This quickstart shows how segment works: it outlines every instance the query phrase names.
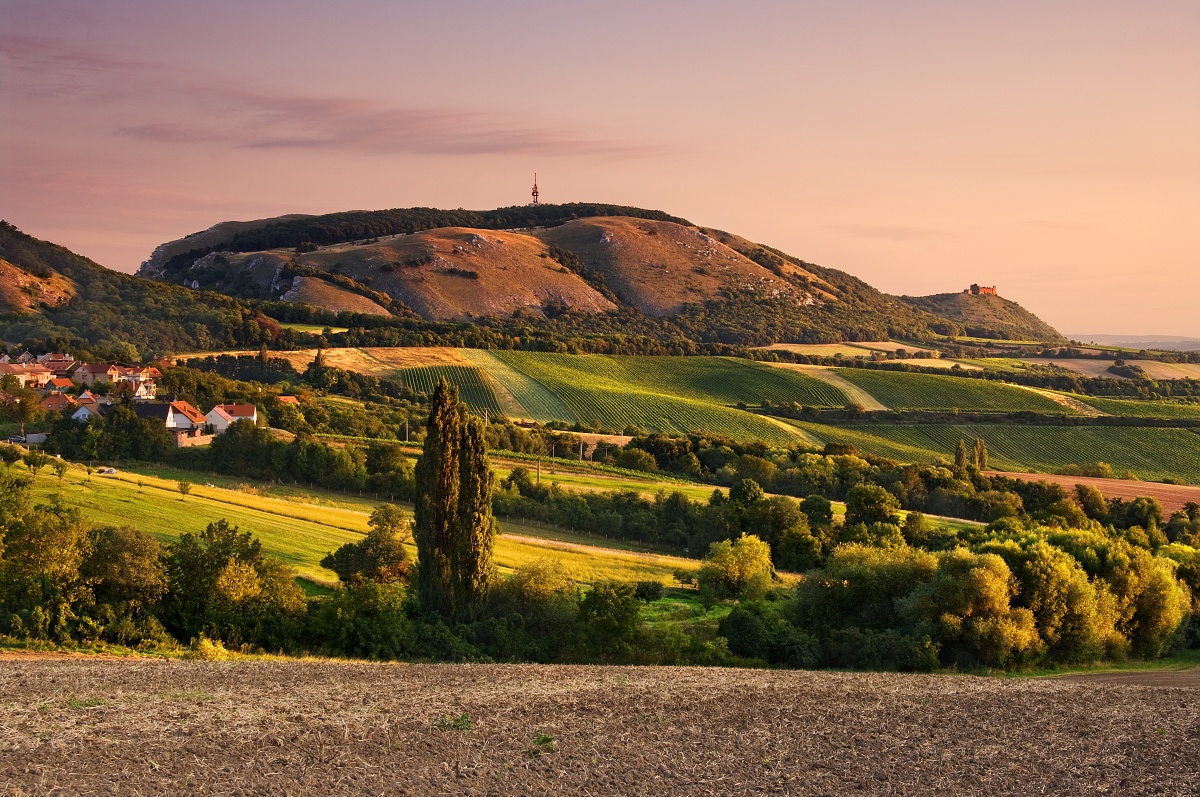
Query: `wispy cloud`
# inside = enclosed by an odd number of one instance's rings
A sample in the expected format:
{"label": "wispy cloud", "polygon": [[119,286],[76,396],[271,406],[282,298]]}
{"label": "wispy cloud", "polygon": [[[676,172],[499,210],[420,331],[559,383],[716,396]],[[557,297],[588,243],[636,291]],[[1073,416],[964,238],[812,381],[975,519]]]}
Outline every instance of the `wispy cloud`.
{"label": "wispy cloud", "polygon": [[57,49],[47,41],[24,37],[0,38],[0,51],[19,76],[17,88],[29,99],[70,99],[81,107],[119,109],[124,120],[109,131],[117,136],[169,146],[208,146],[232,149],[341,151],[374,154],[469,155],[536,153],[540,155],[612,158],[640,158],[662,154],[667,148],[655,143],[587,134],[571,127],[531,123],[508,114],[457,107],[405,106],[365,97],[308,96],[249,87],[148,62],[89,51]]}

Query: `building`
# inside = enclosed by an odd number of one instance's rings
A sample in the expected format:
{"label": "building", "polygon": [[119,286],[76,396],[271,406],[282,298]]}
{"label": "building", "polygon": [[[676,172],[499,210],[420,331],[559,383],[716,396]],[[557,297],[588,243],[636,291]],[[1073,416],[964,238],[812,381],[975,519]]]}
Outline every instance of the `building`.
{"label": "building", "polygon": [[74,383],[71,379],[64,377],[55,377],[48,382],[45,387],[46,390],[56,392],[63,392],[73,387]]}
{"label": "building", "polygon": [[240,420],[248,420],[253,424],[257,425],[257,407],[252,404],[225,404],[218,405],[213,409],[220,409],[232,419],[231,423]]}
{"label": "building", "polygon": [[998,291],[997,286],[981,286],[977,284],[972,284],[969,288],[964,290],[964,293],[969,293],[973,295],[998,295]]}
{"label": "building", "polygon": [[226,412],[219,405],[214,407],[205,416],[214,433],[220,434],[227,430],[236,420]]}
{"label": "building", "polygon": [[59,392],[51,392],[40,404],[41,408],[49,412],[61,412],[72,409],[76,406],[76,402],[71,397]]}
{"label": "building", "polygon": [[119,370],[116,366],[107,364],[84,364],[73,370],[72,379],[82,385],[89,385],[116,381],[120,374]]}
{"label": "building", "polygon": [[186,431],[194,429],[202,429],[208,422],[204,414],[186,401],[179,400],[166,403],[157,403],[147,402],[137,403],[133,407],[139,418],[149,418],[162,420],[168,430],[177,431]]}

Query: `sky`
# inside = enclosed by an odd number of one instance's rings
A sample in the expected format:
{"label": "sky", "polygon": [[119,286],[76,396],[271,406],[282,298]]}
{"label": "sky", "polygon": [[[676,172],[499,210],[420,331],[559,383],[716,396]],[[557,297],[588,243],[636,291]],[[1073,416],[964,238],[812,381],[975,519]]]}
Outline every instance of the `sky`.
{"label": "sky", "polygon": [[526,203],[535,171],[543,202],[609,202],[657,209],[777,247],[808,261],[847,271],[892,294],[922,295],[991,284],[1065,333],[1200,335],[1200,2],[911,1],[897,0],[508,2],[361,0],[0,0],[0,218],[120,271],[134,271],[157,245],[225,220],[411,206],[484,209]]}

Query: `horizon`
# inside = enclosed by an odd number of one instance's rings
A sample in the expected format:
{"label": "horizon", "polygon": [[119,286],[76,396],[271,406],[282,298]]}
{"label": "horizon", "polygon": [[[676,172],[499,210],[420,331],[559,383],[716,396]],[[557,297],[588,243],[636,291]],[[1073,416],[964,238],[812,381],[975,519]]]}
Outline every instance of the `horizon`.
{"label": "horizon", "polygon": [[660,210],[774,246],[807,261],[847,272],[892,295],[953,293],[972,283],[988,284],[1059,329],[1104,328],[1106,335],[1200,338],[1191,298],[1200,292],[1200,149],[1200,100],[1191,77],[1200,72],[1200,8],[1185,2],[1014,4],[992,9],[933,2],[905,4],[752,3],[734,12],[716,3],[570,8],[530,1],[499,9],[477,2],[387,4],[358,0],[333,11],[316,2],[265,2],[252,8],[222,0],[195,9],[119,0],[100,10],[82,0],[0,0],[0,112],[6,120],[0,152],[0,216],[31,235],[60,244],[111,268],[132,273],[157,245],[226,221],[392,207],[497,207],[527,203],[535,172],[546,203],[602,201]]}

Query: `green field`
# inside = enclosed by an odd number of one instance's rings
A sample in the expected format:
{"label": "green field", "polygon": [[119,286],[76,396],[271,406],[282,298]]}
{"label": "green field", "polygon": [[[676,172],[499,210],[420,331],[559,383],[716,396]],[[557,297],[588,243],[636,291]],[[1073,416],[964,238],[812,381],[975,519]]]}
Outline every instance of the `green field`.
{"label": "green field", "polygon": [[1011,424],[876,424],[846,427],[796,422],[805,432],[826,442],[851,445],[860,451],[904,462],[931,462],[939,458],[952,459],[959,438],[971,443],[977,437],[983,438],[990,452],[990,465],[998,470],[1052,472],[1064,466],[1106,462],[1119,474],[1129,469],[1141,479],[1157,481],[1167,478],[1200,484],[1200,434],[1184,429],[1135,427],[1065,426],[1031,426]]}
{"label": "green field", "polygon": [[1200,420],[1200,404],[1158,400],[1116,399],[1070,394],[1072,398],[1091,406],[1108,415],[1127,417],[1140,417],[1174,419],[1193,419]]}
{"label": "green field", "polygon": [[[44,469],[34,484],[35,501],[44,503],[58,496],[68,506],[79,509],[89,521],[101,525],[130,525],[166,541],[176,540],[182,532],[201,532],[207,523],[223,518],[260,538],[266,551],[291,564],[302,578],[317,584],[335,584],[336,576],[318,565],[328,551],[364,535],[373,500],[318,490],[309,492],[293,488],[252,489],[238,486],[237,480],[198,474],[185,474],[196,481],[186,499],[177,492],[176,479],[184,473],[159,469],[160,476],[128,472],[113,476],[93,475],[89,481],[80,467],[74,465],[62,481]],[[602,579],[672,581],[675,570],[695,570],[700,563],[685,558],[621,550],[624,546],[608,547],[584,537],[555,533],[550,540],[542,529],[501,520],[501,536],[497,539],[494,559],[503,572],[540,558],[551,558],[562,563],[570,577],[587,584]]]}
{"label": "green field", "polygon": [[320,334],[326,329],[329,329],[331,333],[343,333],[349,330],[344,327],[328,327],[317,324],[310,324],[295,322],[280,322],[280,327],[296,331],[309,333]]}
{"label": "green field", "polygon": [[620,429],[630,425],[668,433],[708,432],[745,440],[759,439],[784,446],[797,438],[778,425],[750,413],[721,405],[739,401],[786,400],[809,404],[846,402],[840,392],[819,380],[767,366],[725,358],[666,358],[571,355],[504,351],[491,354],[549,390],[571,413],[565,420]]}
{"label": "green field", "polygon": [[1016,412],[1025,411],[1052,414],[1076,414],[1052,400],[1030,390],[995,382],[960,377],[889,371],[858,369],[836,369],[836,373],[866,391],[890,409],[945,411],[956,409],[973,412]]}
{"label": "green field", "polygon": [[518,412],[510,413],[518,417],[525,417],[541,422],[571,419],[572,415],[570,411],[555,394],[542,384],[510,365],[502,359],[485,350],[473,349],[463,349],[462,352],[513,397],[519,406]]}
{"label": "green field", "polygon": [[493,415],[505,413],[505,407],[490,379],[478,367],[455,365],[439,365],[435,366],[420,366],[396,370],[394,377],[416,392],[432,395],[439,379],[444,378],[451,384],[458,388],[460,397],[474,413],[482,414],[485,409]]}

